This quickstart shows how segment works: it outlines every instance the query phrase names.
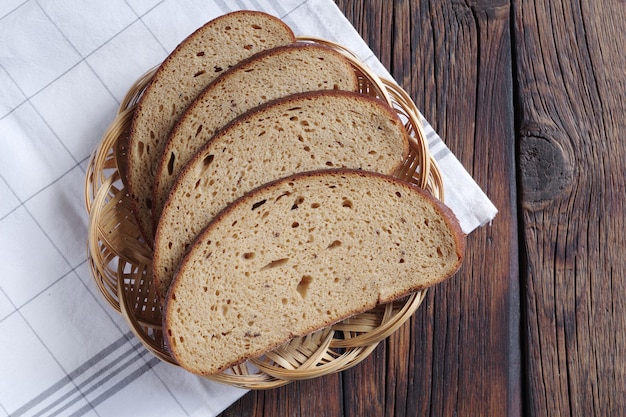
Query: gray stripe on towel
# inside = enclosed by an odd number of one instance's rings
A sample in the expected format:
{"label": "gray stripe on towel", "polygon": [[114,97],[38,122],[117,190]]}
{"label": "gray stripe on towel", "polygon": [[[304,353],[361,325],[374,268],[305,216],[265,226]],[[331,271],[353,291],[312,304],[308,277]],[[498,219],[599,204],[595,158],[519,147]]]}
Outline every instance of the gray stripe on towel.
{"label": "gray stripe on towel", "polygon": [[[117,392],[130,382],[142,375],[159,362],[156,357],[146,361],[145,357],[150,356],[148,350],[144,348],[130,331],[103,349],[66,376],[34,397],[10,415],[16,416],[29,415],[33,416],[46,415],[58,415],[63,414],[82,400],[88,403],[81,409],[83,413]],[[134,364],[142,364],[128,375],[123,374],[132,370]],[[113,382],[113,386],[106,388],[108,382]],[[117,377],[123,377],[118,381],[113,381]],[[106,389],[102,393],[98,392],[102,389]]]}

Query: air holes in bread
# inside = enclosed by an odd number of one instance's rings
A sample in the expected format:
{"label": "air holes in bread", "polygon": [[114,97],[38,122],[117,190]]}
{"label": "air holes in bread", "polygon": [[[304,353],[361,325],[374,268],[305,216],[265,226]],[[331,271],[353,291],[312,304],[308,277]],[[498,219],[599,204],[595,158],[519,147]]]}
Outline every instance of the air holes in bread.
{"label": "air holes in bread", "polygon": [[255,255],[255,253],[253,252],[247,252],[243,254],[243,258],[247,260],[249,260],[254,259]]}
{"label": "air holes in bread", "polygon": [[344,199],[342,203],[342,207],[347,208],[353,208],[353,204],[351,200],[347,199]]}
{"label": "air holes in bread", "polygon": [[267,200],[265,199],[262,200],[257,202],[253,204],[252,209],[253,210],[254,210],[266,203]]}
{"label": "air holes in bread", "polygon": [[288,191],[285,192],[277,197],[275,200],[275,202],[278,202],[281,198],[285,196],[289,196],[291,193]]}
{"label": "air holes in bread", "polygon": [[201,70],[197,72],[196,72],[193,77],[195,78],[202,75],[206,73],[206,71],[205,70]]}
{"label": "air holes in bread", "polygon": [[203,166],[205,169],[212,163],[214,159],[214,155],[212,154],[208,155],[203,159]]}
{"label": "air holes in bread", "polygon": [[307,294],[309,287],[313,280],[313,278],[309,275],[304,275],[298,284],[296,289],[302,298],[305,298]]}
{"label": "air holes in bread", "polygon": [[291,208],[291,210],[297,209],[301,203],[302,204],[304,201],[304,197],[300,196],[295,200],[295,201]]}
{"label": "air holes in bread", "polygon": [[330,249],[338,247],[342,245],[342,242],[339,240],[335,240],[329,245],[328,245],[327,249]]}
{"label": "air holes in bread", "polygon": [[283,265],[289,261],[289,258],[282,258],[273,261],[264,266],[261,270],[278,267],[282,265]]}
{"label": "air holes in bread", "polygon": [[170,155],[170,159],[169,159],[167,167],[168,171],[168,174],[171,175],[173,174],[173,170],[175,161],[175,154],[172,152]]}

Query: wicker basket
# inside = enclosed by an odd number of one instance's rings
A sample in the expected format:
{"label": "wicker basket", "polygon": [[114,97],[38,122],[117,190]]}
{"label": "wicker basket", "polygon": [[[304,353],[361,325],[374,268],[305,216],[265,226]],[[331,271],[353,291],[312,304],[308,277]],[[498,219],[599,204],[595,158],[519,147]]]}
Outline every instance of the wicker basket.
{"label": "wicker basket", "polygon": [[[121,104],[117,114],[91,158],[86,175],[85,190],[86,206],[89,214],[88,259],[93,277],[106,301],[123,315],[131,329],[149,351],[162,360],[173,364],[177,364],[165,347],[162,329],[162,320],[159,300],[153,288],[151,266],[152,252],[143,239],[131,210],[125,186],[126,170],[126,149],[129,129],[136,104],[155,71],[152,70],[136,81]],[[424,289],[398,301],[380,306],[304,337],[299,337],[257,359],[251,360],[208,378],[231,385],[252,389],[265,389],[280,386],[295,380],[312,378],[340,371],[355,365],[368,356],[378,344],[405,323],[420,305],[426,294]],[[301,37],[299,41],[325,44],[342,53],[352,64],[358,76],[362,93],[377,97],[391,105],[400,116],[410,137],[410,151],[406,161],[395,175],[428,190],[437,198],[443,199],[443,188],[439,170],[428,149],[416,107],[406,92],[392,82],[377,77],[353,54],[338,44],[317,38]]]}

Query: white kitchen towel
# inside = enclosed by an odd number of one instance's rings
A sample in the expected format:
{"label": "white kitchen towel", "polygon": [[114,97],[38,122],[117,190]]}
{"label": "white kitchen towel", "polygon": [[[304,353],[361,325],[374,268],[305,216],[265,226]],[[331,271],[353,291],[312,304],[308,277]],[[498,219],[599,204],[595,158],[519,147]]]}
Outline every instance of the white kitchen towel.
{"label": "white kitchen towel", "polygon": [[[163,60],[182,39],[210,19],[236,9],[262,10],[285,20],[298,35],[317,36],[337,41],[355,52],[381,76],[390,75],[331,0],[229,1],[215,0],[1,0],[0,15],[0,416],[61,415],[119,416],[123,415],[216,416],[246,391],[207,381],[158,360],[146,351],[130,331],[123,319],[104,301],[93,282],[86,259],[87,216],[84,204],[83,186],[87,161],[127,90],[140,75]],[[444,175],[446,200],[458,216],[466,233],[494,219],[496,209],[429,125],[426,134]]]}

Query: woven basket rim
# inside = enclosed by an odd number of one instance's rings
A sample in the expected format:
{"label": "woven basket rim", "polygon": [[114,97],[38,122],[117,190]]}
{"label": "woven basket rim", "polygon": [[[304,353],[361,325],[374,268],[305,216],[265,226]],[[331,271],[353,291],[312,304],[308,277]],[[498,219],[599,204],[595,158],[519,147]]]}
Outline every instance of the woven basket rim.
{"label": "woven basket rim", "polygon": [[[107,303],[124,317],[132,332],[152,354],[164,362],[177,365],[165,347],[162,333],[158,298],[151,287],[151,251],[142,238],[130,208],[130,203],[125,191],[125,143],[136,105],[157,68],[152,68],[139,78],[128,91],[116,114],[90,159],[85,177],[85,204],[89,217],[88,242],[88,259],[92,276]],[[207,378],[230,385],[251,389],[265,389],[277,387],[296,380],[313,378],[341,371],[354,366],[370,355],[379,343],[393,333],[411,317],[425,298],[426,290],[421,290],[399,300],[383,305],[306,336],[297,338],[259,358],[253,359]],[[439,169],[428,148],[418,110],[408,94],[396,82],[378,77],[352,52],[340,44],[319,38],[300,36],[297,41],[322,44],[338,51],[351,63],[361,82],[361,93],[374,96],[390,105],[402,120],[410,139],[410,151],[404,163],[394,175],[428,190],[437,198],[443,201],[443,183]]]}

